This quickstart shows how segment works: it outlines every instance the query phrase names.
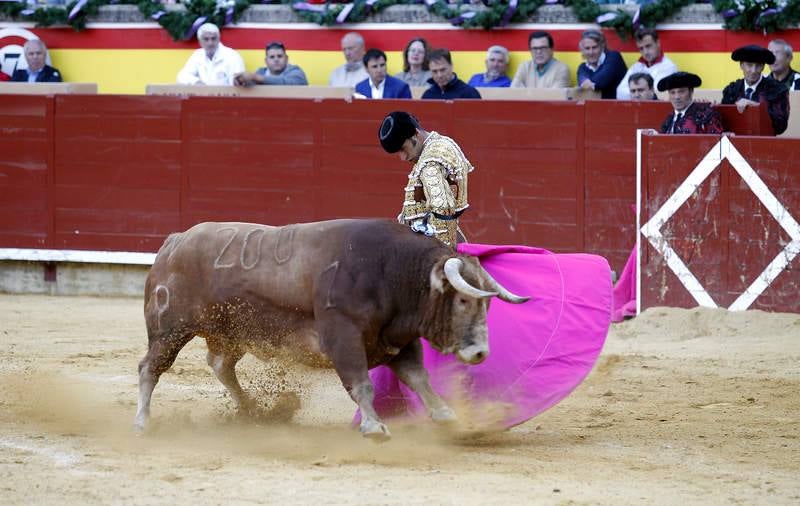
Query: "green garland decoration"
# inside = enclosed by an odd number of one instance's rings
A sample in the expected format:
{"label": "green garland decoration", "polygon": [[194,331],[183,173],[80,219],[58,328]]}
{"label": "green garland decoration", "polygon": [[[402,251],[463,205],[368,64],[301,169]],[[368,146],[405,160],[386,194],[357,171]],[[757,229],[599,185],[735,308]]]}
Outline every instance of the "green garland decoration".
{"label": "green garland decoration", "polygon": [[[97,14],[99,7],[113,3],[137,5],[144,16],[155,20],[168,31],[174,40],[186,40],[194,35],[192,28],[202,19],[222,26],[235,21],[253,4],[262,3],[257,0],[189,0],[183,3],[185,11],[166,10],[159,0],[88,0],[71,19],[69,14],[81,0],[72,0],[65,6],[42,6],[31,10],[25,2],[0,2],[0,13],[13,20],[33,22],[38,26],[67,25],[77,31],[84,29],[89,17]],[[724,17],[726,28],[732,30],[747,30],[767,33],[800,25],[800,0],[713,0],[714,9]],[[581,22],[595,23],[615,31],[624,39],[640,27],[653,27],[696,0],[656,0],[640,7],[637,19],[621,9],[606,10],[592,0],[562,0],[575,14]],[[451,4],[444,0],[425,3],[428,11],[464,28],[496,28],[508,23],[525,22],[544,4],[546,0],[520,0],[514,9],[508,0],[481,0],[486,8],[474,9],[467,5]],[[296,0],[271,0],[292,5],[296,13],[304,20],[326,26],[336,25],[348,4],[327,2],[319,5],[298,5]],[[368,0],[355,0],[345,18],[348,23],[364,22],[371,14],[379,12],[392,5],[417,4],[415,0]]]}
{"label": "green garland decoration", "polygon": [[640,7],[637,20],[627,12],[620,9],[612,10],[605,10],[592,0],[566,0],[565,5],[571,7],[577,18],[584,23],[596,23],[606,28],[614,29],[623,39],[632,34],[640,27],[654,27],[659,23],[672,16],[686,6],[697,2],[693,0],[662,0],[649,3]]}
{"label": "green garland decoration", "polygon": [[725,20],[725,28],[736,31],[760,31],[764,33],[769,33],[796,26],[800,23],[800,0],[714,0],[713,4],[716,11],[722,15]]}

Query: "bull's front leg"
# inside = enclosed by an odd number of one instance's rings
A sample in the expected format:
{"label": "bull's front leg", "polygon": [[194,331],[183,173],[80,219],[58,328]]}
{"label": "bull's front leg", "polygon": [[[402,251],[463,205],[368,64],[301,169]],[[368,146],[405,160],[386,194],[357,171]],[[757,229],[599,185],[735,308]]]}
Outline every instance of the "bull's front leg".
{"label": "bull's front leg", "polygon": [[423,356],[421,342],[417,340],[403,348],[400,352],[388,365],[399,379],[419,396],[432,420],[438,423],[451,423],[457,420],[456,414],[431,387],[428,374],[423,365]]}
{"label": "bull's front leg", "polygon": [[333,363],[335,369],[344,387],[361,411],[360,433],[364,436],[379,441],[388,440],[391,436],[390,431],[378,416],[373,406],[374,396],[374,387],[369,378],[367,361],[362,334],[353,323],[340,321],[319,326],[320,340],[326,353]]}

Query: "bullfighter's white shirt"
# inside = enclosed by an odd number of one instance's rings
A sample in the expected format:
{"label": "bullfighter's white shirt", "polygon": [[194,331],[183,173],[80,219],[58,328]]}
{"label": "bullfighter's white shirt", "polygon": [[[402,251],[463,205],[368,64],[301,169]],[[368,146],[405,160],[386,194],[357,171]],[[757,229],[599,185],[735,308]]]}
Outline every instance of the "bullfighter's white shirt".
{"label": "bullfighter's white shirt", "polygon": [[203,47],[195,50],[177,76],[177,83],[193,85],[202,83],[208,85],[233,85],[234,75],[245,71],[243,59],[236,51],[220,43],[212,59],[207,58]]}

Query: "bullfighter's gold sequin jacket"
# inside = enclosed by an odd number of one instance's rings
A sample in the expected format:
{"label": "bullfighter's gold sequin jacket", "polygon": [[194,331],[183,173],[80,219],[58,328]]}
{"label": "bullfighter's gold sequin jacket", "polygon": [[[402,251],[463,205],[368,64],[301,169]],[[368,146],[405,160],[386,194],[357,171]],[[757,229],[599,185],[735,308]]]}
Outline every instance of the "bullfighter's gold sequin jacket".
{"label": "bullfighter's gold sequin jacket", "polygon": [[468,173],[474,169],[454,140],[450,138],[431,131],[424,143],[419,159],[410,172],[402,212],[398,218],[400,222],[419,227],[427,218],[427,223],[432,227],[436,237],[447,245],[455,248],[458,229],[458,216],[468,207],[467,192]]}

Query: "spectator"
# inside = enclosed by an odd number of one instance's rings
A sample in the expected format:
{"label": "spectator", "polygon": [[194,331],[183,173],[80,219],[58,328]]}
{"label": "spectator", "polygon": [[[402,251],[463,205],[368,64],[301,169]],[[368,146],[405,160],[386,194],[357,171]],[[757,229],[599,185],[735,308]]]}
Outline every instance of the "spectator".
{"label": "spectator", "polygon": [[635,73],[646,73],[652,76],[656,87],[661,79],[678,71],[677,66],[668,57],[663,54],[658,35],[656,30],[652,28],[644,28],[637,31],[634,36],[641,56],[628,70],[627,73],[617,88],[617,99],[630,99],[628,83],[630,76]]}
{"label": "spectator", "polygon": [[431,77],[429,66],[428,54],[430,49],[427,41],[423,38],[415,38],[410,41],[403,52],[404,63],[403,64],[403,72],[397,73],[394,77],[406,82],[410,87],[417,87],[426,86],[427,82]]}
{"label": "spectator", "polygon": [[577,81],[580,88],[599,91],[603,99],[616,99],[616,90],[626,73],[627,69],[623,59],[619,52],[607,50],[605,38],[602,33],[596,30],[585,30],[582,35],[579,43],[579,47],[585,61],[579,65],[577,72]]}
{"label": "spectator", "polygon": [[475,87],[510,87],[511,81],[506,74],[510,58],[507,48],[497,45],[493,45],[487,51],[487,56],[485,62],[486,72],[473,75],[468,82],[469,85]]}
{"label": "spectator", "polygon": [[770,65],[771,72],[768,76],[786,86],[788,90],[800,90],[800,74],[791,67],[791,63],[793,58],[793,52],[792,47],[785,41],[780,39],[776,39],[769,42],[768,47],[775,57],[774,63]]}
{"label": "spectator", "polygon": [[570,86],[569,70],[568,66],[553,57],[554,43],[552,36],[546,31],[536,31],[529,35],[529,47],[532,59],[524,62],[519,66],[511,85],[513,87],[548,88],[565,88]]}
{"label": "spectator", "polygon": [[412,98],[410,88],[408,84],[401,80],[387,75],[386,66],[386,56],[384,52],[378,49],[371,49],[366,52],[363,59],[369,77],[355,85],[355,92],[366,98],[380,99],[385,98],[397,98],[408,99]]}
{"label": "spectator", "polygon": [[432,76],[427,82],[431,85],[422,95],[421,99],[480,99],[481,96],[477,89],[460,80],[454,72],[450,52],[446,49],[433,49],[429,56],[429,65]]}
{"label": "spectator", "polygon": [[341,40],[342,50],[346,60],[346,63],[334,69],[329,78],[329,86],[353,87],[361,81],[369,77],[363,62],[365,51],[364,39],[361,35],[355,32],[349,32]]}
{"label": "spectator", "polygon": [[240,55],[234,50],[223,45],[220,39],[220,32],[217,26],[211,23],[205,23],[197,29],[197,37],[201,47],[193,52],[177,76],[178,84],[195,85],[209,85],[214,86],[234,84],[234,76],[245,71],[244,63]]}
{"label": "spectator", "polygon": [[723,130],[720,113],[711,104],[693,102],[693,95],[694,89],[702,84],[700,77],[694,74],[685,72],[677,72],[663,78],[658,85],[658,91],[669,91],[669,99],[673,106],[674,110],[665,120],[661,127],[661,133],[678,134],[720,134]]}
{"label": "spectator", "polygon": [[254,84],[269,85],[309,85],[305,74],[299,66],[288,63],[288,57],[284,44],[280,42],[275,41],[269,43],[266,47],[266,52],[265,61],[266,67],[261,67],[254,73],[244,72],[235,76],[234,83],[241,86]]}
{"label": "spectator", "polygon": [[39,39],[33,39],[25,42],[23,49],[24,54],[27,64],[28,69],[18,69],[14,71],[10,81],[17,82],[40,83],[45,82],[63,82],[62,77],[59,71],[55,68],[46,64],[47,52],[47,48],[44,42]]}
{"label": "spectator", "polygon": [[765,64],[772,64],[776,61],[774,54],[767,49],[756,45],[748,45],[736,49],[731,56],[732,60],[740,62],[740,68],[743,73],[743,79],[736,80],[723,89],[722,104],[736,104],[738,112],[743,113],[746,108],[754,106],[758,107],[762,102],[767,104],[767,109],[773,128],[774,134],[778,135],[784,132],[788,126],[789,108],[789,93],[786,86],[771,78],[762,75]]}
{"label": "spectator", "polygon": [[657,100],[657,97],[654,90],[654,81],[652,75],[642,72],[631,74],[628,79],[629,95],[630,100],[638,101]]}

